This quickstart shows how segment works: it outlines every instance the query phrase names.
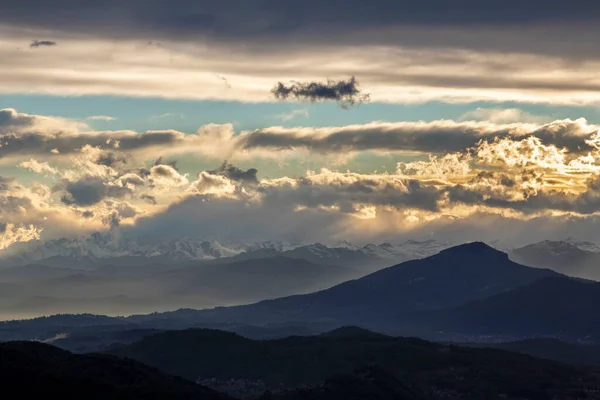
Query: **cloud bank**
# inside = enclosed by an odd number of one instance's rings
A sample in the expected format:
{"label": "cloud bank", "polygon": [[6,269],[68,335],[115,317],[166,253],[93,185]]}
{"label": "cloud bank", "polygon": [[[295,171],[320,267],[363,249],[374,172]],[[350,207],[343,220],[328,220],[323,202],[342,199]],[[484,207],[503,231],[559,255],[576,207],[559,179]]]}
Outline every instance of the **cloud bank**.
{"label": "cloud bank", "polygon": [[[196,232],[226,241],[251,236],[260,239],[317,240],[350,238],[357,241],[385,240],[397,237],[424,237],[430,234],[458,235],[456,227],[461,226],[465,241],[492,234],[497,224],[516,238],[515,227],[535,236],[534,228],[555,229],[566,226],[579,232],[597,220],[600,207],[600,129],[582,119],[503,124],[486,121],[451,121],[380,123],[324,128],[290,128],[274,127],[256,131],[234,132],[232,125],[207,125],[190,134],[173,131],[95,131],[80,122],[48,116],[30,115],[9,109],[0,111],[0,158],[34,176],[22,182],[20,176],[0,178],[0,222],[3,229],[3,247],[18,241],[112,229],[127,235],[136,235],[163,240],[165,236],[184,236]],[[274,159],[284,164],[299,154],[345,157],[346,172],[327,167],[295,175],[263,173],[257,168],[240,168],[234,163]],[[395,170],[384,173],[352,173],[352,158],[367,154],[376,157],[400,157]],[[176,159],[195,155],[217,167],[183,171]],[[413,155],[412,161],[402,159],[404,153]]]}

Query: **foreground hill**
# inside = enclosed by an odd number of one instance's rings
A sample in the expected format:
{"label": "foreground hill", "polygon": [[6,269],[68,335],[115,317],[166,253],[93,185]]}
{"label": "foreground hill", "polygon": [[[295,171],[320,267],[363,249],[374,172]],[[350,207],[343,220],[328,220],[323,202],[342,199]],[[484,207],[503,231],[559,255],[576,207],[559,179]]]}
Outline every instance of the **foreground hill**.
{"label": "foreground hill", "polygon": [[351,374],[334,376],[322,384],[314,387],[284,391],[274,394],[263,395],[259,400],[363,400],[367,399],[388,400],[424,400],[433,398],[408,387],[399,379],[379,368],[373,367],[367,367],[355,371]]}
{"label": "foreground hill", "polygon": [[32,342],[9,342],[0,344],[0,383],[4,392],[18,394],[18,398],[54,397],[64,399],[185,399],[212,400],[227,400],[226,396],[183,379],[166,375],[155,369],[130,360],[123,360],[106,355],[75,355],[49,345]]}
{"label": "foreground hill", "polygon": [[[165,332],[147,337],[133,344],[113,350],[111,354],[135,359],[157,367],[166,372],[191,379],[202,378],[263,380],[271,391],[305,385],[318,385],[334,375],[351,373],[355,369],[370,365],[382,368],[402,381],[402,385],[416,393],[424,393],[431,398],[503,398],[528,398],[532,399],[563,398],[585,398],[584,391],[600,388],[600,371],[592,368],[577,367],[500,350],[467,348],[437,344],[417,339],[395,338],[371,333],[363,330],[346,328],[331,334],[308,337],[292,337],[284,339],[259,341],[247,339],[232,333],[203,329]],[[454,397],[438,397],[439,393],[450,393]],[[329,398],[309,395],[306,399]]]}

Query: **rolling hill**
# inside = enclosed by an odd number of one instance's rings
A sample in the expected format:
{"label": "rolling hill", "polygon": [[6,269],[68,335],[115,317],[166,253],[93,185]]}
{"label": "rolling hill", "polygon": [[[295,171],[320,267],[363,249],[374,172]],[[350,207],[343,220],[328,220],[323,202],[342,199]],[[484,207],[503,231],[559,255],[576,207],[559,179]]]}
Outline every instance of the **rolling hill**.
{"label": "rolling hill", "polygon": [[[311,386],[321,387],[306,393],[313,393],[307,399],[315,398],[323,388],[321,384],[332,376],[350,374],[358,368],[372,366],[382,369],[401,381],[401,387],[413,393],[424,393],[431,398],[526,398],[532,399],[557,398],[576,398],[586,391],[596,390],[600,385],[600,371],[589,367],[578,367],[495,349],[481,349],[444,345],[411,338],[397,338],[371,333],[356,328],[346,329],[330,334],[308,337],[291,337],[283,339],[256,341],[231,333],[213,330],[194,329],[181,331],[170,331],[149,336],[137,342],[110,351],[114,355],[131,358],[157,367],[166,372],[191,379],[195,378],[224,380],[231,379],[263,380],[271,390]],[[439,393],[453,395],[444,397]]]}

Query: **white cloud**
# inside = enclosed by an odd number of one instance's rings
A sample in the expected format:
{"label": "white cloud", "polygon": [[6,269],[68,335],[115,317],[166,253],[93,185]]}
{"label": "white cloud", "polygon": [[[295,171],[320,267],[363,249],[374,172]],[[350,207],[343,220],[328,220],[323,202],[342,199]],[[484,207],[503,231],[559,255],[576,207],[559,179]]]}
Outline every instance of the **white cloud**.
{"label": "white cloud", "polygon": [[309,111],[306,109],[297,109],[290,111],[290,112],[277,115],[276,118],[281,120],[284,121],[289,121],[295,119],[299,117],[308,118],[309,116]]}
{"label": "white cloud", "polygon": [[186,118],[184,113],[164,113],[164,114],[153,116],[149,119],[152,121],[155,121],[163,119],[177,118],[182,120]]}
{"label": "white cloud", "polygon": [[540,124],[552,122],[552,117],[534,115],[517,108],[502,109],[498,108],[478,108],[465,114],[459,119],[464,121],[468,120],[483,121],[488,121],[497,124],[526,123],[531,123]]}
{"label": "white cloud", "polygon": [[0,250],[8,247],[13,244],[21,242],[28,242],[34,240],[36,240],[40,238],[41,229],[33,225],[23,225],[5,224],[0,231]]}
{"label": "white cloud", "polygon": [[87,120],[94,121],[113,121],[117,120],[117,118],[110,116],[102,115],[99,115],[95,116],[90,116],[86,118]]}
{"label": "white cloud", "polygon": [[46,173],[52,175],[58,174],[58,170],[52,167],[46,162],[40,162],[34,159],[30,159],[29,161],[20,162],[19,167],[28,169],[35,173],[42,174]]}

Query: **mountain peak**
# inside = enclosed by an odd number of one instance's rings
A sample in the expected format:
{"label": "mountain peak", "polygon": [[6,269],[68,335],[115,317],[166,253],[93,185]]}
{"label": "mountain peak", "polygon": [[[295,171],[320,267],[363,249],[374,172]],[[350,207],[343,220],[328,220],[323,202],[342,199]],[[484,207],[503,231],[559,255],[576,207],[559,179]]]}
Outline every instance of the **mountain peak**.
{"label": "mountain peak", "polygon": [[441,251],[439,254],[441,256],[454,256],[458,255],[468,257],[492,257],[509,259],[507,254],[496,249],[483,242],[477,241],[475,242],[467,243],[449,248]]}

